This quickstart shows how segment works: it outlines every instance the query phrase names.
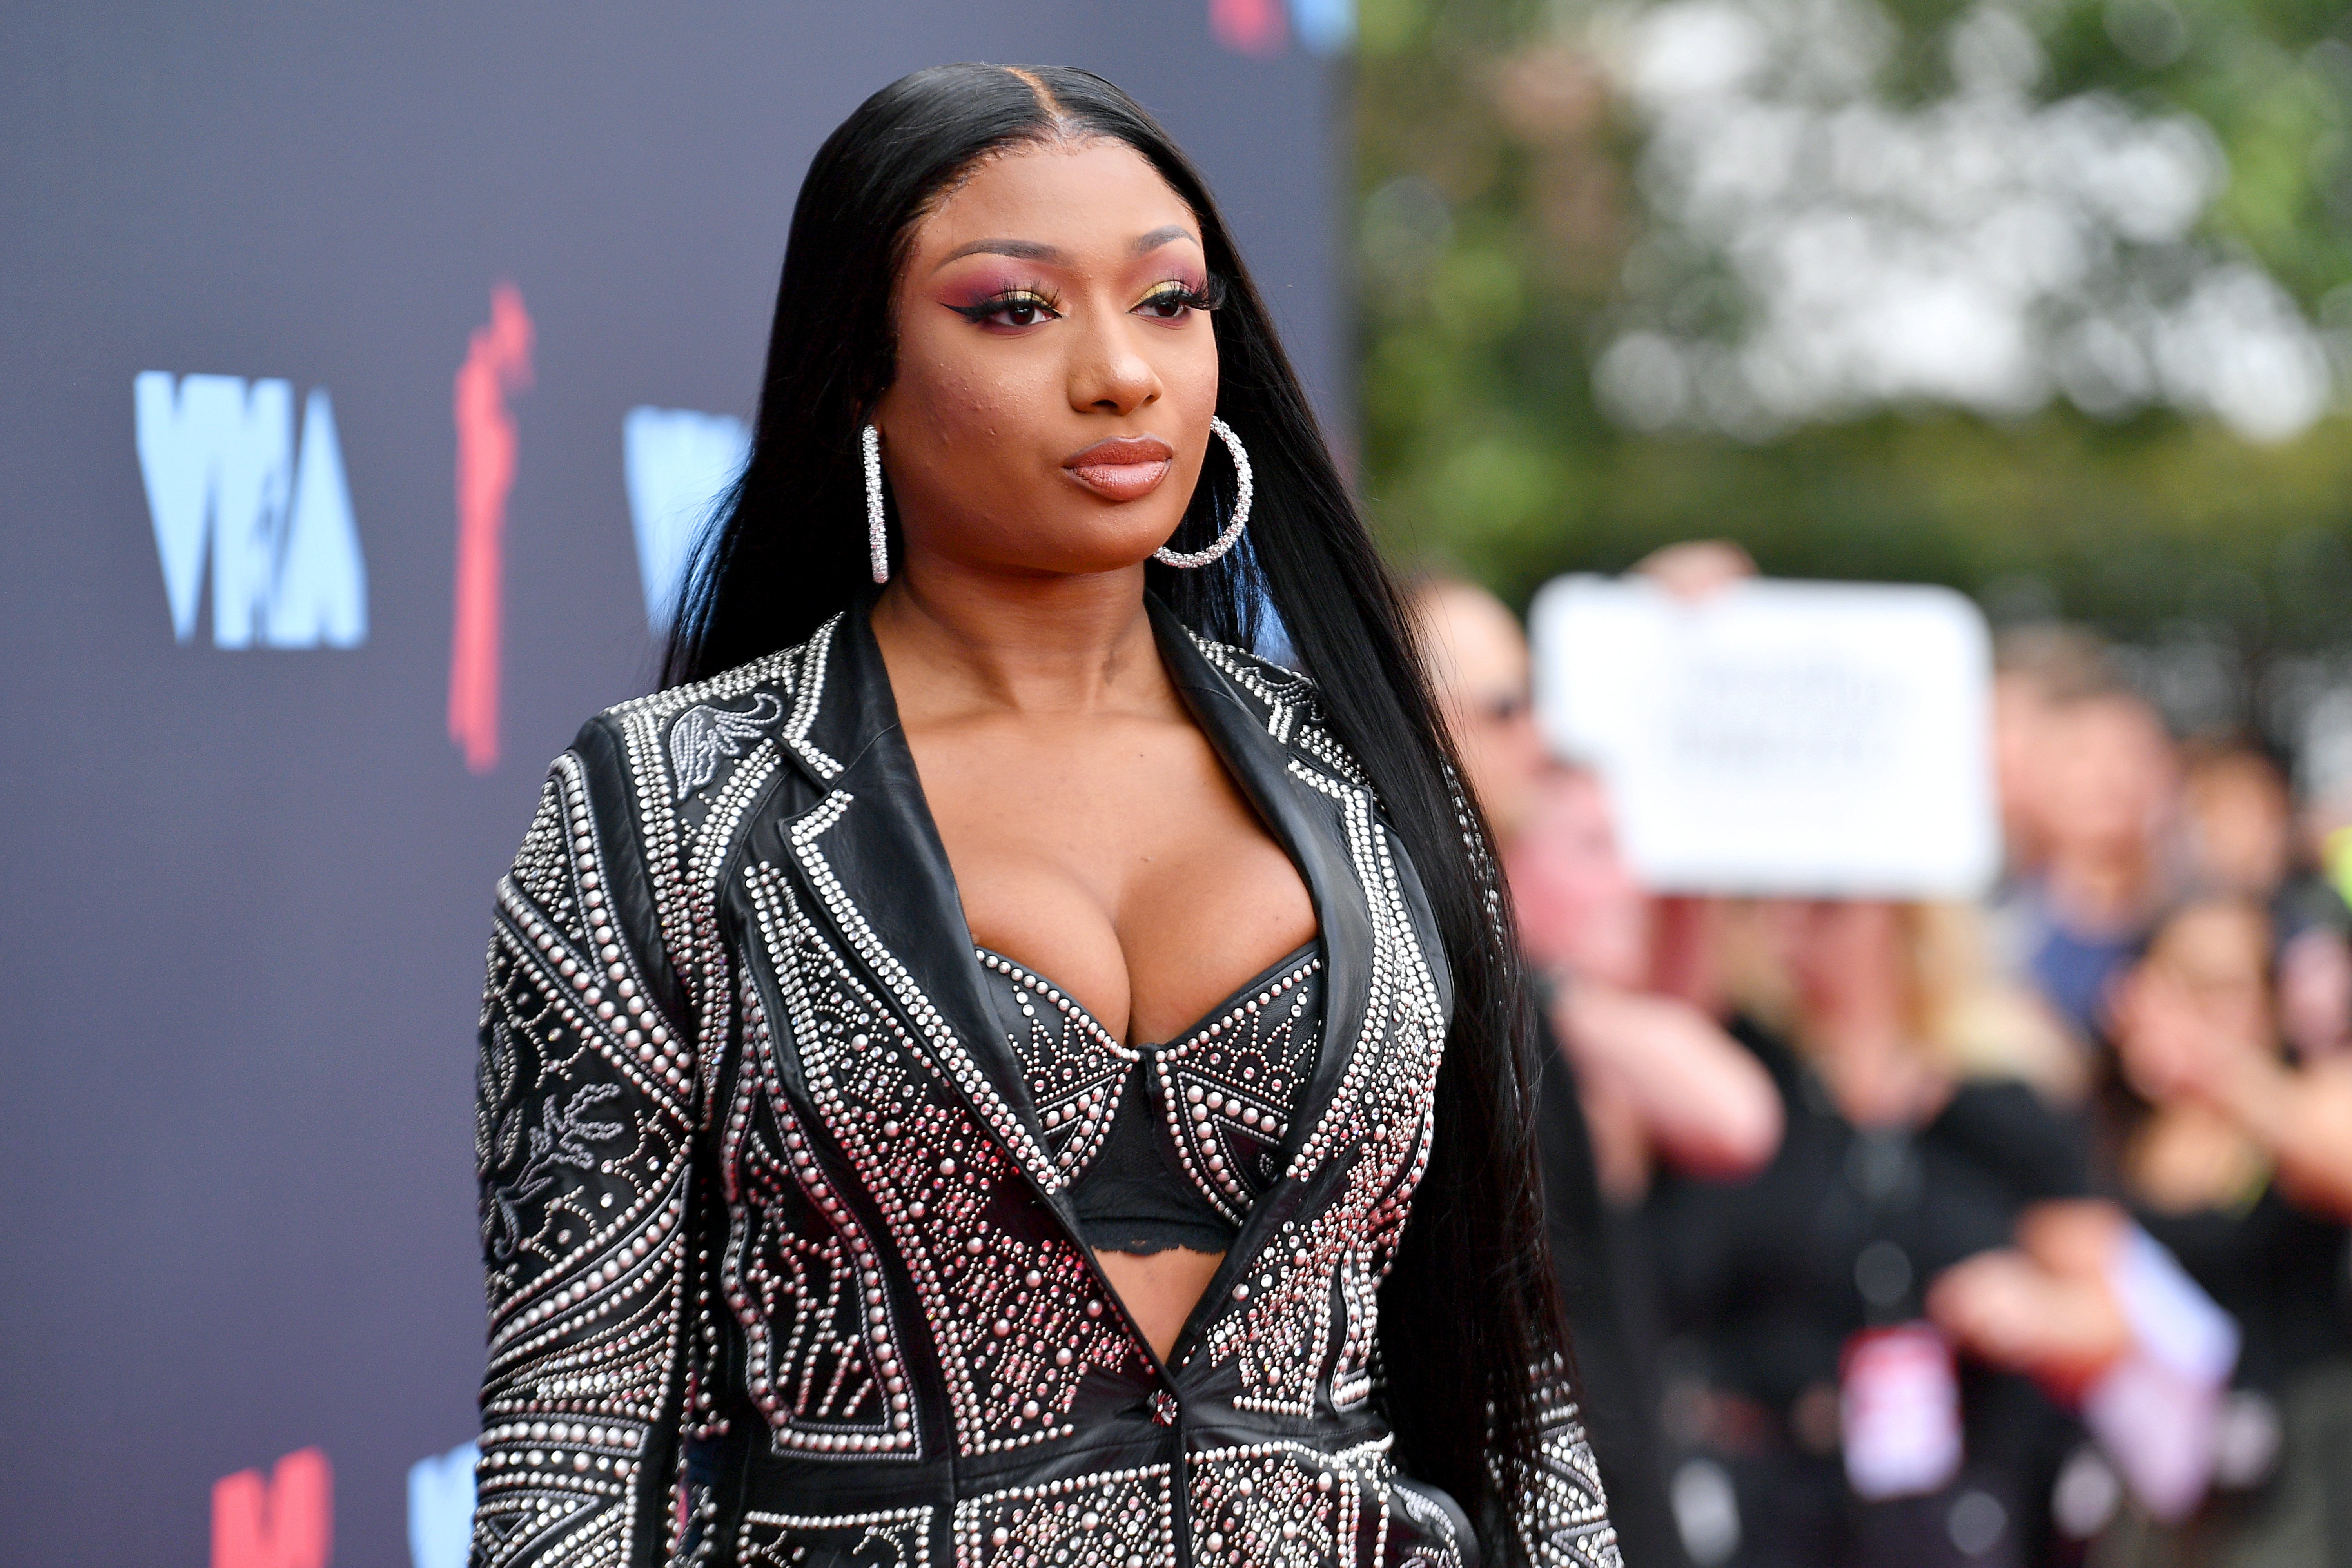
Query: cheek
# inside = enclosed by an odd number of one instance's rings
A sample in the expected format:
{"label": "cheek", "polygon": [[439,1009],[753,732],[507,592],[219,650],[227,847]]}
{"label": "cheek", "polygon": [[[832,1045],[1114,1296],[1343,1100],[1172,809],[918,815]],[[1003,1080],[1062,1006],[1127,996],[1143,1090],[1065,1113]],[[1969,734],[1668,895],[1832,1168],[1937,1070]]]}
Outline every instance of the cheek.
{"label": "cheek", "polygon": [[1019,410],[1035,396],[1034,356],[1004,353],[1005,341],[988,338],[930,298],[903,296],[898,309],[893,384],[883,400],[897,448],[893,468],[928,468],[944,459],[968,465],[971,449],[1016,427]]}
{"label": "cheek", "polygon": [[1024,364],[1004,355],[984,356],[971,352],[971,344],[945,332],[901,342],[898,375],[891,395],[907,426],[901,433],[935,453],[1001,438],[1018,426],[1023,410],[1034,407],[1039,390]]}
{"label": "cheek", "polygon": [[1174,340],[1158,358],[1160,375],[1168,399],[1177,406],[1203,417],[1215,411],[1219,389],[1219,364],[1213,332],[1203,324],[1200,331],[1171,335]]}

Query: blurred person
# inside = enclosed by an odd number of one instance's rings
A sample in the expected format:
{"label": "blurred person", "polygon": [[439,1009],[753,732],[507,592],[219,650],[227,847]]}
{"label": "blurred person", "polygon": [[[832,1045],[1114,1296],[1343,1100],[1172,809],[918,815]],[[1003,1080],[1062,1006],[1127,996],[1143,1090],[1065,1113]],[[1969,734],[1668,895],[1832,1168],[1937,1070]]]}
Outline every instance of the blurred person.
{"label": "blurred person", "polygon": [[[1669,998],[1645,995],[1654,954],[1647,900],[1620,857],[1601,782],[1590,770],[1551,763],[1534,722],[1528,645],[1515,616],[1491,594],[1456,580],[1431,579],[1414,595],[1424,655],[1468,784],[1495,827],[1527,956],[1536,972],[1560,981],[1548,1016],[1581,1071],[1605,1080],[1633,1114],[1635,1133],[1666,1160],[1706,1174],[1738,1175],[1759,1167],[1778,1140],[1779,1116],[1769,1079],[1731,1039],[1700,1012]],[[1709,554],[1688,559],[1713,571],[1723,565]]]}
{"label": "blurred person", "polygon": [[[2317,1061],[2352,1051],[2352,942],[2333,921],[2320,918],[2305,924],[2280,944],[2277,980],[2281,1034],[2300,1060]],[[2332,900],[2333,889],[2323,886],[2322,889]]]}
{"label": "blurred person", "polygon": [[[2352,1480],[2338,1458],[2352,1437],[2352,1305],[2346,1280],[2347,1177],[2352,1177],[2352,1056],[2283,1049],[2270,983],[2270,922],[2264,909],[2243,890],[2200,896],[2167,915],[2114,992],[2108,1028],[2117,1054],[2098,1117],[2098,1179],[2127,1205],[2050,1205],[2026,1219],[2017,1254],[1975,1258],[1937,1282],[1936,1318],[1987,1359],[2032,1373],[2063,1396],[2096,1398],[2099,1380],[2155,1340],[2182,1341],[2182,1315],[2228,1314],[2230,1353],[2208,1370],[2176,1370],[2155,1397],[2171,1428],[2152,1451],[2118,1456],[2146,1474],[2093,1554],[2105,1565],[2352,1563],[2352,1530],[2329,1518],[2325,1500]],[[2206,1308],[2170,1287],[2171,1306],[2133,1300],[2133,1246],[2176,1260]],[[2106,1445],[2147,1448],[2110,1424]],[[2127,1416],[2144,1426],[2154,1416],[2144,1394]],[[2081,1534],[2103,1528],[2097,1515],[2075,1522]],[[2259,891],[2269,877],[2241,878],[2241,889]]]}
{"label": "blurred person", "polygon": [[2112,1011],[2112,1034],[2127,1097],[2119,1102],[2115,1166],[2125,1187],[2161,1212],[2226,1209],[2273,1186],[2291,1205],[2352,1220],[2352,1050],[2289,1060],[2279,1032],[2272,981],[2269,915],[2248,899],[2221,894],[2187,902],[2161,923],[2141,961],[2118,985]]}
{"label": "blurred person", "polygon": [[2328,1057],[2352,1045],[2352,914],[2325,874],[2300,852],[2298,815],[2285,774],[2267,752],[2250,744],[2224,743],[2191,747],[2186,763],[2182,794],[2186,869],[2190,887],[2248,898],[2269,910],[2276,945],[2276,1001],[2281,1032],[2290,1047],[2305,1058]]}
{"label": "blurred person", "polygon": [[2166,896],[2170,875],[2164,850],[2177,805],[2178,771],[2170,737],[2152,705],[2118,685],[2054,695],[2044,721],[2039,784],[2032,791],[2041,845],[2040,864],[2012,894],[2004,915],[2020,973],[2029,978],[2081,1040],[2096,1037],[2108,984],[2126,964]]}
{"label": "blurred person", "polygon": [[[1562,981],[1538,1010],[1543,1071],[1537,1106],[1553,1261],[1570,1321],[1590,1430],[1628,1561],[1669,1565],[1682,1560],[1656,1445],[1655,1318],[1627,1242],[1603,1196],[1601,1147],[1617,1149],[1621,1172],[1653,1138],[1714,1168],[1753,1167],[1777,1135],[1777,1112],[1767,1084],[1733,1045],[1692,1010],[1664,1001],[1649,1009],[1630,994],[1644,960],[1639,893],[1618,862],[1602,817],[1597,843],[1559,814],[1563,785],[1573,803],[1599,786],[1590,774],[1550,765],[1533,721],[1528,646],[1515,616],[1489,593],[1455,580],[1430,579],[1412,596],[1423,656],[1466,781],[1496,831],[1533,969]],[[1585,982],[1553,944],[1560,925],[1529,896],[1564,898],[1577,908],[1575,942],[1612,974]],[[1605,1110],[1592,1099],[1597,1079],[1616,1093]],[[1533,855],[1547,872],[1520,884]],[[1643,1127],[1643,1107],[1660,1111],[1660,1126]]]}
{"label": "blurred person", "polygon": [[[1529,1265],[1545,1248],[1519,963],[1491,923],[1503,889],[1450,784],[1448,747],[1390,580],[1200,175],[1132,98],[1084,70],[961,64],[914,72],[869,97],[823,144],[799,187],[751,452],[677,608],[663,689],[593,718],[555,763],[498,904],[479,1037],[479,1217],[491,1320],[473,1547],[479,1564],[719,1563],[1273,1563],[1307,1552],[1368,1568],[1565,1555],[1595,1568],[1621,1562],[1572,1396],[1555,1291]],[[1285,624],[1312,680],[1243,651],[1261,604]]]}
{"label": "blurred person", "polygon": [[2004,875],[2012,881],[2038,870],[2047,854],[2044,789],[2053,757],[2054,719],[2063,703],[2107,681],[2104,651],[2095,637],[2071,627],[2037,626],[2011,629],[1997,638],[1991,699],[1993,764],[2004,847]]}
{"label": "blurred person", "polygon": [[2183,761],[2180,799],[2187,880],[2199,889],[2238,895],[2266,906],[2284,888],[2294,868],[2294,806],[2286,779],[2270,758],[2250,745],[2207,744],[2189,747]]}
{"label": "blurred person", "polygon": [[2352,1563],[2352,1053],[2291,1059],[2278,1031],[2270,915],[2244,891],[2196,897],[2167,916],[2116,989],[2110,1023],[2116,1068],[2104,1100],[2098,1152],[2105,1176],[2144,1228],[2236,1322],[2243,1336],[2212,1461],[2219,1489],[2201,1513],[2169,1530],[2137,1513],[2120,1520],[2103,1563],[2226,1563],[2251,1568]]}
{"label": "blurred person", "polygon": [[1411,600],[1422,657],[1467,785],[1502,846],[1514,841],[1535,808],[1549,757],[1534,718],[1529,651],[1517,618],[1499,599],[1482,588],[1453,578],[1428,577],[1414,585]]}
{"label": "blurred person", "polygon": [[1929,1321],[1927,1301],[1938,1278],[1965,1260],[2011,1247],[2020,1218],[2038,1202],[2084,1196],[2088,1182],[2080,1142],[2022,1079],[1971,1067],[2003,1059],[1974,1036],[2001,1007],[1980,999],[1999,984],[1983,963],[1969,908],[1867,900],[1778,900],[1751,907],[1745,924],[1779,987],[1738,1030],[1772,1076],[1788,1127],[1771,1164],[1743,1184],[1664,1176],[1648,1206],[1668,1318],[1691,1346],[1686,1382],[1674,1393],[1688,1476],[1727,1479],[1737,1523],[1720,1538],[1735,1568],[1920,1568],[1941,1564],[2030,1564],[2045,1558],[2049,1488],[2072,1435],[2066,1417],[2028,1378],[1965,1355]]}
{"label": "blurred person", "polygon": [[1538,972],[1559,978],[1551,1019],[1576,1067],[1609,1194],[1618,1202],[1639,1202],[1656,1162],[1700,1176],[1736,1180],[1762,1167],[1779,1143],[1782,1113],[1769,1077],[1708,1014],[1679,998],[1655,992],[1657,904],[1635,880],[1619,851],[1605,786],[1597,773],[1580,766],[1559,766],[1544,775],[1527,830],[1505,846],[1504,861],[1529,963]]}
{"label": "blurred person", "polygon": [[1986,1363],[2032,1377],[2063,1407],[2078,1412],[2091,1437],[2066,1458],[2052,1492],[2053,1545],[2064,1562],[2081,1561],[2084,1542],[2099,1538],[2092,1562],[2114,1564],[2134,1561],[2115,1521],[2181,1521],[2195,1510],[2214,1474],[2223,1391],[2240,1353],[2238,1325],[2120,1205],[2105,1199],[2061,1199],[2039,1203],[2019,1218],[2016,1247],[1987,1250],[1951,1267],[1936,1280],[1927,1300],[1930,1318],[1954,1342]]}
{"label": "blurred person", "polygon": [[2352,710],[2340,694],[2321,706],[2336,722],[2309,724],[2297,761],[2295,845],[2308,875],[2290,900],[2280,958],[2278,984],[2282,1031],[2291,1047],[2310,1056],[2324,1056],[2352,1047],[2352,782],[2347,779],[2344,766],[2352,754],[2341,721]]}

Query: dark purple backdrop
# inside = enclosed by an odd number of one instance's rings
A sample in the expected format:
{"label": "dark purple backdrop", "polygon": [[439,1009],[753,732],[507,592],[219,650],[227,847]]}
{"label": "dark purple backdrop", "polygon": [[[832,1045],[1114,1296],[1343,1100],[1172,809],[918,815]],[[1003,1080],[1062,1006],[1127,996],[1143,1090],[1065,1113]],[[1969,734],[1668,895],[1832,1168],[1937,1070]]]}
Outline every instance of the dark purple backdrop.
{"label": "dark purple backdrop", "polygon": [[[0,717],[5,731],[5,1357],[0,1367],[0,1559],[48,1568],[205,1564],[213,1481],[315,1444],[335,1467],[336,1564],[405,1564],[404,1471],[471,1436],[482,1331],[471,1170],[472,1037],[492,884],[522,833],[544,763],[589,712],[645,689],[651,658],[622,477],[621,417],[635,404],[749,414],[782,239],[801,169],[823,135],[866,93],[910,68],[953,58],[1045,59],[1099,68],[1153,107],[1209,172],[1326,407],[1337,389],[1341,340],[1332,246],[1332,68],[1294,44],[1252,59],[1211,38],[1208,0],[902,0],[872,5],[14,6],[0,16]],[[192,643],[175,642],[133,436],[133,376],[156,371],[268,377],[330,390],[368,577],[369,636],[357,649],[220,650],[206,609]],[[505,540],[503,763],[475,777],[446,733],[454,549],[452,378],[499,279],[515,282],[536,325],[536,387],[512,401],[521,445]]]}

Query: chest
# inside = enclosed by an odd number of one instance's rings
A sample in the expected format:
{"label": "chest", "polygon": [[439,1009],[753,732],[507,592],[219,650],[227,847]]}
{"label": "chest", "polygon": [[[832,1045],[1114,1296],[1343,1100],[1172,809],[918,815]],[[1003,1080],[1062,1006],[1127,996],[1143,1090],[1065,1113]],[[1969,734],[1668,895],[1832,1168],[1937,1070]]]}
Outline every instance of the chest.
{"label": "chest", "polygon": [[1316,934],[1314,902],[1296,866],[1196,728],[1188,723],[1108,720],[1093,734],[1067,722],[998,722],[909,733],[908,741],[973,942],[1053,977],[1109,1034],[1123,1040],[1168,1039],[1212,1008],[1235,986]]}

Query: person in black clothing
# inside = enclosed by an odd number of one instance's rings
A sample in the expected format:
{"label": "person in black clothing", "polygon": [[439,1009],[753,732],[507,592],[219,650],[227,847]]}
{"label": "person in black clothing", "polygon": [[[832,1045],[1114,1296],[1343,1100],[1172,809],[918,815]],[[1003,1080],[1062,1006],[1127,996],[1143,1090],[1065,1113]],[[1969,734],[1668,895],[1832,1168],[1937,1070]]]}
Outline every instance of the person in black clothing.
{"label": "person in black clothing", "polygon": [[1574,1068],[1547,1022],[1538,1032],[1543,1046],[1538,1104],[1538,1141],[1551,1255],[1570,1326],[1588,1432],[1608,1489],[1622,1550],[1637,1568],[1677,1568],[1687,1562],[1666,1494],[1657,1413],[1660,1407],[1654,1319],[1636,1281],[1626,1279],[1627,1243],[1596,1179],[1591,1135],[1580,1099]]}
{"label": "person in black clothing", "polygon": [[2110,1034],[2117,1054],[2097,1110],[2099,1174],[2151,1235],[2241,1327],[2231,1414],[2216,1455],[2216,1489],[2198,1516],[2170,1531],[2127,1511],[2104,1541],[2105,1563],[2226,1562],[2253,1568],[2352,1564],[2352,1270],[2347,1270],[2347,1163],[2352,1163],[2352,1063],[2337,1058],[2289,1062],[2280,1049],[2271,966],[2271,922],[2263,907],[2242,895],[2193,900],[2168,916],[2115,995]]}
{"label": "person in black clothing", "polygon": [[[1952,1265],[2011,1245],[2019,1217],[2032,1204],[2083,1194],[2087,1182],[2079,1143],[2021,1082],[1961,1077],[1952,1063],[1950,966],[1932,961],[1939,925],[1954,912],[1870,902],[1814,902],[1771,910],[1794,995],[1788,1039],[1748,1021],[1737,1032],[1769,1071],[1782,1098],[1788,1126],[1779,1153],[1760,1176],[1738,1185],[1675,1176],[1661,1183],[1647,1208],[1669,1323],[1695,1348],[1697,1381],[1682,1401],[1692,1409],[1699,1453],[1728,1472],[1738,1504],[1737,1542],[1725,1555],[1736,1568],[1901,1568],[2040,1563],[2043,1557],[2050,1485],[2068,1444],[2071,1425],[2030,1381],[1965,1358],[1946,1374],[1943,1397],[1957,1396],[1958,1448],[1937,1432],[1937,1331],[1927,1324],[1929,1288]],[[1874,1330],[1904,1329],[1913,1374],[1892,1393],[1856,1385]],[[1876,1399],[1902,1398],[1914,1406],[1894,1436],[1918,1450],[1907,1458],[1860,1450],[1886,1433],[1851,1417]],[[1851,1480],[1895,1466],[1916,1473],[1872,1500]]]}
{"label": "person in black clothing", "polygon": [[[1768,1159],[1779,1131],[1777,1102],[1763,1074],[1702,1015],[1676,1002],[1633,994],[1643,957],[1637,935],[1605,963],[1543,939],[1563,924],[1529,906],[1535,881],[1574,902],[1595,896],[1635,919],[1610,921],[1622,937],[1638,922],[1640,894],[1617,861],[1596,779],[1549,763],[1532,721],[1526,641],[1509,610],[1484,591],[1457,582],[1428,581],[1414,596],[1424,655],[1468,784],[1496,832],[1531,967],[1559,981],[1539,1010],[1537,1121],[1551,1257],[1571,1332],[1580,1403],[1625,1559],[1638,1568],[1681,1568],[1687,1563],[1665,1489],[1658,1422],[1656,1314],[1621,1205],[1606,1197],[1586,1098],[1597,1088],[1577,1058],[1609,1070],[1608,1121],[1620,1173],[1632,1163],[1645,1183],[1650,1155],[1722,1174],[1745,1173]],[[1556,852],[1531,866],[1528,854],[1539,847]]]}

